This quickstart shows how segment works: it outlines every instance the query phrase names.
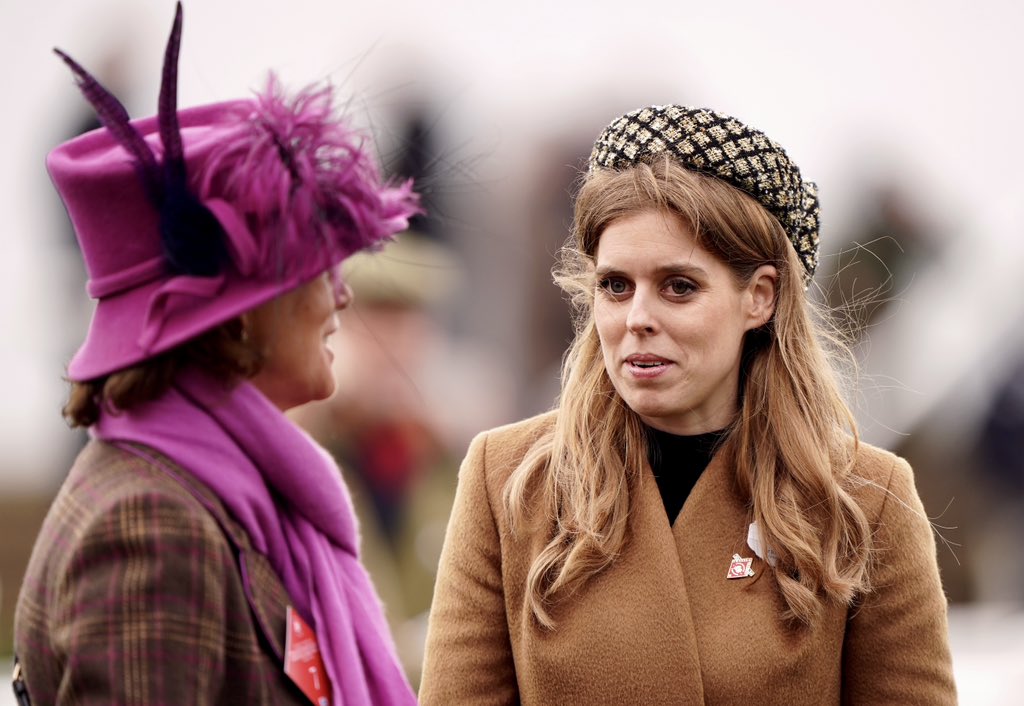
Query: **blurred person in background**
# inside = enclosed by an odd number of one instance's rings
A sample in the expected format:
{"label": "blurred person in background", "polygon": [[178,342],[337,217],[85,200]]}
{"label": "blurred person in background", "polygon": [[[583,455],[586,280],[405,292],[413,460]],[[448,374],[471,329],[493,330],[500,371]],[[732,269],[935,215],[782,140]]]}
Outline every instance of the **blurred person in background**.
{"label": "blurred person in background", "polygon": [[445,526],[452,504],[458,460],[456,448],[464,449],[466,441],[453,414],[482,408],[472,397],[484,386],[443,375],[442,369],[465,359],[467,350],[451,341],[436,317],[435,307],[448,298],[459,284],[454,254],[443,243],[410,230],[377,253],[358,253],[343,264],[343,278],[353,291],[354,304],[341,314],[341,328],[332,343],[337,391],[329,400],[304,407],[291,415],[340,462],[361,523],[362,559],[381,593],[407,675],[416,684],[422,663],[423,638]]}
{"label": "blurred person in background", "polygon": [[454,260],[446,247],[407,230],[400,241],[389,243],[380,253],[360,254],[346,262],[342,274],[360,303],[347,314],[348,330],[335,340],[336,376],[340,391],[329,402],[309,408],[330,410],[323,442],[336,457],[344,460],[346,469],[366,491],[371,515],[383,541],[395,549],[402,543],[407,506],[416,494],[411,491],[435,465],[444,462],[448,443],[441,425],[444,415],[432,412],[433,403],[441,404],[443,400],[430,400],[425,373],[443,335],[429,307],[454,286]]}
{"label": "blurred person in background", "polygon": [[828,307],[847,338],[854,340],[867,333],[892,312],[891,308],[904,297],[917,272],[929,265],[936,255],[936,244],[929,235],[938,230],[918,213],[909,197],[894,183],[873,183],[857,201],[858,218],[829,262],[828,271],[819,274],[819,279],[829,283],[824,292]]}
{"label": "blurred person in background", "polygon": [[330,396],[335,386],[327,343],[352,295],[336,271],[343,259],[404,229],[419,205],[409,182],[393,188],[382,181],[367,140],[334,112],[330,88],[311,87],[289,97],[273,77],[256,98],[176,110],[176,83],[182,16],[179,4],[166,55],[158,115],[131,123],[121,104],[70,58],[64,57],[106,127],[58,146],[48,157],[48,169],[72,219],[90,278],[88,290],[98,302],[87,337],[67,368],[72,390],[64,415],[73,426],[89,427],[91,440],[75,462],[41,529],[21,589],[15,623],[16,691],[36,704],[278,704],[289,703],[412,704],[416,700],[400,667],[377,595],[359,559],[357,527],[347,490],[331,458],[283,414],[287,409]]}
{"label": "blurred person in background", "polygon": [[555,278],[574,301],[577,335],[564,364],[560,402],[550,413],[478,435],[463,462],[431,610],[420,698],[424,704],[571,703],[902,703],[955,703],[946,611],[932,531],[905,460],[858,441],[856,426],[840,392],[837,356],[843,349],[815,320],[805,293],[818,261],[818,190],[766,135],[718,112],[675,106],[653,106],[618,117],[598,138],[575,203],[574,230]]}
{"label": "blurred person in background", "polygon": [[980,525],[988,530],[981,538],[977,550],[979,569],[975,581],[981,600],[1019,606],[1024,602],[1024,555],[1019,548],[1019,542],[1024,533],[1024,352],[1018,352],[1009,371],[997,384],[991,401],[983,413],[979,432],[972,455],[981,461],[980,467],[985,486],[987,499],[984,516],[977,518]]}

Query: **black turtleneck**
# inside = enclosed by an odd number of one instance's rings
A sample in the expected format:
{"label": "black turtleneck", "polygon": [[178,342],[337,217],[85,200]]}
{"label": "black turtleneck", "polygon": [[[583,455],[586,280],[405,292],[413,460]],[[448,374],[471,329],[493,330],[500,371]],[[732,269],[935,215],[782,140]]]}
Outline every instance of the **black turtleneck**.
{"label": "black turtleneck", "polygon": [[648,459],[654,473],[670,524],[673,524],[690,492],[709,462],[726,432],[722,430],[691,436],[679,436],[648,427]]}

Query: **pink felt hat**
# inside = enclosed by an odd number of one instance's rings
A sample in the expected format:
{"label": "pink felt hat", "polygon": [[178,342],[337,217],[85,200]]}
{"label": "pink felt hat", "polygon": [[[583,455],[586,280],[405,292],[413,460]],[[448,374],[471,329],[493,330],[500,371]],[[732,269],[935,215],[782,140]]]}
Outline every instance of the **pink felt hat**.
{"label": "pink felt hat", "polygon": [[69,57],[61,55],[76,74],[83,93],[96,108],[104,127],[62,144],[49,154],[46,165],[74,226],[89,277],[87,292],[98,301],[86,340],[68,365],[68,378],[81,381],[97,378],[151,358],[318,276],[353,253],[375,245],[408,226],[408,218],[420,211],[409,181],[394,187],[382,182],[369,141],[334,114],[331,88],[307,89],[289,98],[273,78],[256,98],[176,110],[176,66],[181,27],[180,3],[167,50],[158,116],[130,122],[121,104]]}

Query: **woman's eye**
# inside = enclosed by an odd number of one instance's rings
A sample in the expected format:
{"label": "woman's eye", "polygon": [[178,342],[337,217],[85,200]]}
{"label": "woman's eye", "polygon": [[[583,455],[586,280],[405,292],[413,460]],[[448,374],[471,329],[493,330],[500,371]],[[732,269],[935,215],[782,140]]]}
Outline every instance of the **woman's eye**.
{"label": "woman's eye", "polygon": [[624,280],[617,278],[604,278],[599,283],[600,287],[612,295],[621,295],[628,292],[628,285]]}
{"label": "woman's eye", "polygon": [[673,295],[682,296],[689,294],[695,290],[696,288],[694,284],[688,280],[684,279],[674,279],[667,282],[667,287]]}

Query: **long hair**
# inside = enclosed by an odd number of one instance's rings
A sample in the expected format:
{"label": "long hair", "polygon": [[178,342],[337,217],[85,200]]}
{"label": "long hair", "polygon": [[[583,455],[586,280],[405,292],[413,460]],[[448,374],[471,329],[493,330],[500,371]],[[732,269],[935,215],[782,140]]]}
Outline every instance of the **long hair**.
{"label": "long hair", "polygon": [[563,364],[561,393],[554,428],[533,447],[513,473],[503,493],[513,533],[539,514],[553,533],[527,574],[527,602],[540,625],[552,629],[555,624],[549,609],[615,560],[627,541],[627,519],[646,463],[647,441],[643,423],[615,391],[605,369],[593,316],[595,286],[594,261],[601,233],[614,220],[649,208],[678,214],[692,229],[699,245],[726,263],[741,287],[762,264],[773,264],[778,271],[775,310],[770,322],[746,335],[741,365],[739,411],[719,452],[735,471],[736,486],[749,503],[767,549],[776,556],[775,575],[786,607],[782,617],[800,624],[813,625],[825,601],[849,605],[867,589],[871,539],[867,516],[848,491],[858,481],[850,474],[858,440],[855,422],[841,394],[837,361],[843,355],[852,362],[847,348],[813,317],[804,289],[803,268],[781,225],[751,197],[717,179],[685,169],[667,157],[621,171],[597,170],[586,177],[576,197],[573,232],[553,275],[571,300],[576,336]]}

